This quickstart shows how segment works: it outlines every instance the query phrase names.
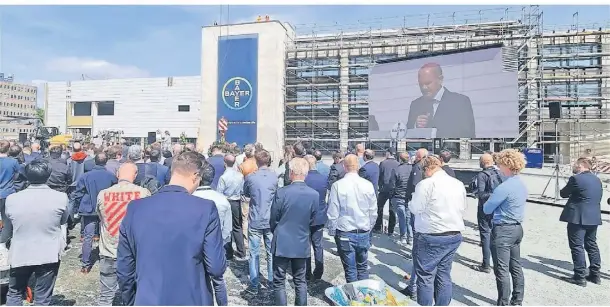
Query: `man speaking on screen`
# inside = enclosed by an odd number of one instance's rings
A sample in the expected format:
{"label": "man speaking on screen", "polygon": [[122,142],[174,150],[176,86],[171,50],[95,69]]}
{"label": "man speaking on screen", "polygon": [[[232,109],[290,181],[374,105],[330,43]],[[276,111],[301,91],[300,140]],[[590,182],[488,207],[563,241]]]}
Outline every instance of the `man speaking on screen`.
{"label": "man speaking on screen", "polygon": [[411,103],[409,113],[407,126],[411,129],[424,128],[436,128],[436,138],[475,138],[475,122],[470,98],[464,95],[452,92],[443,86],[443,74],[441,66],[436,63],[427,63],[421,67],[418,73],[418,81],[422,96],[416,99]]}

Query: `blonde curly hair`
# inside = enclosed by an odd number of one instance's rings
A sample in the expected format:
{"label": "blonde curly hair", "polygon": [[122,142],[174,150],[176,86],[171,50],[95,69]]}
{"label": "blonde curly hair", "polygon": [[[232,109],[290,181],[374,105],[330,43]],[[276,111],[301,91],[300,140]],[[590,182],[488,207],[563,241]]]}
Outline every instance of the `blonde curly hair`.
{"label": "blonde curly hair", "polygon": [[523,154],[517,150],[513,149],[505,149],[496,155],[496,164],[499,166],[504,166],[509,169],[512,173],[517,174],[521,172],[525,168],[526,162],[525,158]]}

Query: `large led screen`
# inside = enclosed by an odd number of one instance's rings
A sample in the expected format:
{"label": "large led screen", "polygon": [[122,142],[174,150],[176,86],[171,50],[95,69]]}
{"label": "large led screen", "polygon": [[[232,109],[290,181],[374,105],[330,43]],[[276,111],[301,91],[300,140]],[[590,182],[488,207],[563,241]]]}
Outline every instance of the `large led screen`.
{"label": "large led screen", "polygon": [[518,134],[518,79],[515,59],[504,58],[503,54],[512,55],[500,46],[488,48],[426,56],[378,64],[371,68],[369,76],[369,138],[374,139],[398,138],[403,139],[457,138],[515,138]]}

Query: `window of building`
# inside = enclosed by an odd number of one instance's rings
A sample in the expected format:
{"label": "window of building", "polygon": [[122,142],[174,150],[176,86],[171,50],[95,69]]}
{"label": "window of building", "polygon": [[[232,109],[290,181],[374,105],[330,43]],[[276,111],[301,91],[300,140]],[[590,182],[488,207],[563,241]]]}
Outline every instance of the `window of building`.
{"label": "window of building", "polygon": [[178,105],[178,112],[189,112],[190,110],[190,105]]}
{"label": "window of building", "polygon": [[97,115],[102,116],[113,116],[115,111],[114,105],[114,101],[101,101],[103,102],[98,102],[98,110]]}
{"label": "window of building", "polygon": [[74,102],[73,107],[73,116],[91,116],[91,110],[92,102],[88,101],[86,102]]}

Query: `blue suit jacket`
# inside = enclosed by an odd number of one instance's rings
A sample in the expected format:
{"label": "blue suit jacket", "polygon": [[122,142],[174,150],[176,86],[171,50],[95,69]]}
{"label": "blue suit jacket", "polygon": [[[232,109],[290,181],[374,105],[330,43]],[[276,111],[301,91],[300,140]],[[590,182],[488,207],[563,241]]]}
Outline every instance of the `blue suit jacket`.
{"label": "blue suit jacket", "polygon": [[581,225],[602,225],[601,212],[601,203],[603,191],[601,181],[597,176],[592,173],[587,171],[570,177],[566,186],[559,192],[562,198],[569,198],[560,216],[560,221]]}
{"label": "blue suit jacket", "polygon": [[273,233],[271,248],[272,254],[279,257],[292,258],[306,258],[310,257],[310,228],[313,224],[318,206],[319,196],[317,192],[309,187],[303,182],[292,182],[290,185],[280,188],[275,195],[271,208],[270,221],[270,228]]}
{"label": "blue suit jacket", "polygon": [[220,178],[224,172],[225,171],[224,156],[220,155],[217,155],[209,157],[207,161],[212,165],[215,171],[215,173],[212,184],[211,185],[212,189],[216,190],[217,185]]}
{"label": "blue suit jacket", "polygon": [[319,196],[319,204],[317,209],[317,213],[314,219],[314,223],[312,226],[324,225],[328,221],[327,212],[328,207],[326,202],[327,190],[327,185],[328,177],[323,175],[319,171],[315,170],[310,170],[305,178],[305,182],[307,186],[308,186],[317,192]]}
{"label": "blue suit jacket", "polygon": [[373,161],[367,161],[359,170],[359,175],[363,178],[369,181],[373,184],[376,194],[378,190],[379,174],[379,165]]}
{"label": "blue suit jacket", "polygon": [[156,306],[187,305],[210,306],[214,305],[211,277],[222,277],[226,268],[226,262],[218,212],[213,201],[200,198],[192,195],[185,189],[178,186],[170,185],[164,187],[152,196],[130,202],[120,228],[117,264],[117,275],[123,300],[128,305],[145,305]]}

